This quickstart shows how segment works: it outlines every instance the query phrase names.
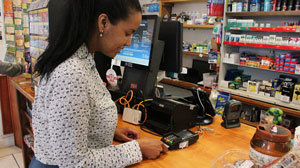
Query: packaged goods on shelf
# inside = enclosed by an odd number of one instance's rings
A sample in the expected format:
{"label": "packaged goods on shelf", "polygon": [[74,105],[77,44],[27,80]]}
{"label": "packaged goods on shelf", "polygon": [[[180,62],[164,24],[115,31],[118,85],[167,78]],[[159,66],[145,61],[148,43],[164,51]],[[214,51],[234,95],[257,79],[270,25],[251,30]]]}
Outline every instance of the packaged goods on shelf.
{"label": "packaged goods on shelf", "polygon": [[296,104],[300,104],[300,84],[296,84],[294,90],[293,96],[292,103]]}
{"label": "packaged goods on shelf", "polygon": [[265,36],[261,36],[245,34],[238,34],[228,33],[229,32],[225,33],[225,41],[232,42],[243,42],[247,43],[264,44],[280,45],[299,46],[300,44],[300,38],[298,37],[284,37],[273,35]]}
{"label": "packaged goods on shelf", "polygon": [[235,77],[239,76],[243,74],[243,71],[241,70],[234,69],[231,69],[227,70],[225,77],[225,81],[232,81],[236,78]]}
{"label": "packaged goods on shelf", "polygon": [[280,75],[280,79],[281,83],[278,90],[276,91],[275,98],[284,102],[285,102],[289,103],[293,98],[294,88],[297,83],[297,78],[285,75]]}
{"label": "packaged goods on shelf", "polygon": [[276,71],[279,71],[288,73],[292,73],[292,74],[296,72],[296,67],[297,63],[300,63],[300,60],[299,53],[292,54],[290,53],[285,53],[287,54],[276,55],[275,59],[276,65]]}
{"label": "packaged goods on shelf", "polygon": [[230,53],[232,54],[226,53],[224,56],[223,62],[235,64],[239,64],[240,60],[240,53]]}
{"label": "packaged goods on shelf", "polygon": [[262,11],[266,12],[273,11],[296,11],[300,10],[300,2],[299,0],[291,1],[285,0],[283,1],[279,0],[275,1],[269,0],[232,0],[234,1],[229,0],[228,4],[227,5],[227,12],[249,12],[247,11],[253,12],[257,12]]}
{"label": "packaged goods on shelf", "polygon": [[184,42],[183,49],[185,51],[192,52],[196,52],[201,53],[208,54],[208,46],[207,44],[195,43],[192,44],[187,42]]}
{"label": "packaged goods on shelf", "polygon": [[255,93],[258,94],[260,84],[262,83],[258,81],[248,81],[248,85],[247,92],[251,93]]}

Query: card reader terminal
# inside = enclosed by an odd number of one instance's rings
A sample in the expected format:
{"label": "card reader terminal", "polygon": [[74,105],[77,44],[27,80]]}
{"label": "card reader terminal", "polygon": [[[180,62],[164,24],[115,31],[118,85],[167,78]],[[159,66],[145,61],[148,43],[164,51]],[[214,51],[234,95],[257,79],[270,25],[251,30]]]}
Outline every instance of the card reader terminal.
{"label": "card reader terminal", "polygon": [[187,147],[190,145],[194,144],[199,139],[199,135],[198,134],[191,131],[187,129],[185,129],[181,131],[176,133],[174,132],[172,132],[165,134],[161,140],[167,147],[170,150],[182,149]]}

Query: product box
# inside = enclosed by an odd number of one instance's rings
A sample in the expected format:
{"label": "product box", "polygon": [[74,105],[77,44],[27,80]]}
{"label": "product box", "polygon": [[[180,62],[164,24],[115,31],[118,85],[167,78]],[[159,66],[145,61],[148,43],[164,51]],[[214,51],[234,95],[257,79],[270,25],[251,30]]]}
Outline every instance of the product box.
{"label": "product box", "polygon": [[240,57],[240,65],[245,65],[246,67],[247,63],[247,59],[248,61],[247,57]]}
{"label": "product box", "polygon": [[215,109],[217,114],[219,115],[223,115],[224,109],[226,104],[230,99],[230,95],[229,93],[221,92],[220,93],[218,96],[216,103],[216,107]]}
{"label": "product box", "polygon": [[243,75],[236,76],[234,80],[236,82],[242,83],[245,82],[249,82],[247,81],[251,80],[251,75],[247,75],[241,74]]}
{"label": "product box", "polygon": [[296,104],[300,104],[300,84],[296,84],[294,88],[293,99],[292,98],[292,103]]}
{"label": "product box", "polygon": [[233,89],[235,90],[240,88],[241,87],[241,83],[240,82],[232,81],[230,83],[229,81],[228,88]]}
{"label": "product box", "polygon": [[255,81],[248,81],[248,83],[247,92],[252,93],[254,93],[258,94],[260,83],[261,82]]}
{"label": "product box", "polygon": [[296,64],[295,70],[295,74],[296,74],[300,75],[300,64]]}

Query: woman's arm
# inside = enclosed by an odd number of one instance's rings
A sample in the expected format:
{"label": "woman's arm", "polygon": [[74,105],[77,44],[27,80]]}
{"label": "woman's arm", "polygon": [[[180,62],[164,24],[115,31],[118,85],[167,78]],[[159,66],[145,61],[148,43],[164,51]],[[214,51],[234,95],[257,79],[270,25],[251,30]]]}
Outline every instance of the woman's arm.
{"label": "woman's arm", "polygon": [[[51,153],[54,153],[58,167],[71,168],[78,167],[82,168],[97,167],[124,167],[138,162],[142,160],[142,154],[138,142],[136,141],[127,142],[120,145],[108,145],[110,146],[96,148],[94,143],[91,143],[95,137],[89,137],[89,128],[91,127],[90,122],[91,107],[88,86],[86,75],[81,75],[74,72],[74,74],[64,75],[48,81],[52,88],[50,92],[45,93],[49,99],[47,102],[47,112],[49,115],[47,118],[47,122],[51,140],[49,140],[50,144],[46,144],[46,146],[51,146]],[[35,131],[35,141],[37,136]],[[43,148],[42,143],[41,146],[39,147]],[[46,90],[42,90],[43,93]]]}
{"label": "woman's arm", "polygon": [[23,64],[16,64],[8,63],[0,61],[0,74],[8,75],[8,76],[12,77],[17,76],[25,72],[25,68]]}

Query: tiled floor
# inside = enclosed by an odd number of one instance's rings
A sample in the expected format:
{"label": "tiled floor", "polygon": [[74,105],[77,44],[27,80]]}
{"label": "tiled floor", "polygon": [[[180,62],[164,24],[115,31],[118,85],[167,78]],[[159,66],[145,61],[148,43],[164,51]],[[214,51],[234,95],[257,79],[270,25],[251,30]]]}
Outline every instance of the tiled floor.
{"label": "tiled floor", "polygon": [[16,147],[9,147],[5,148],[0,148],[0,162],[1,168],[24,168],[23,160],[22,155],[21,149],[20,149]]}

